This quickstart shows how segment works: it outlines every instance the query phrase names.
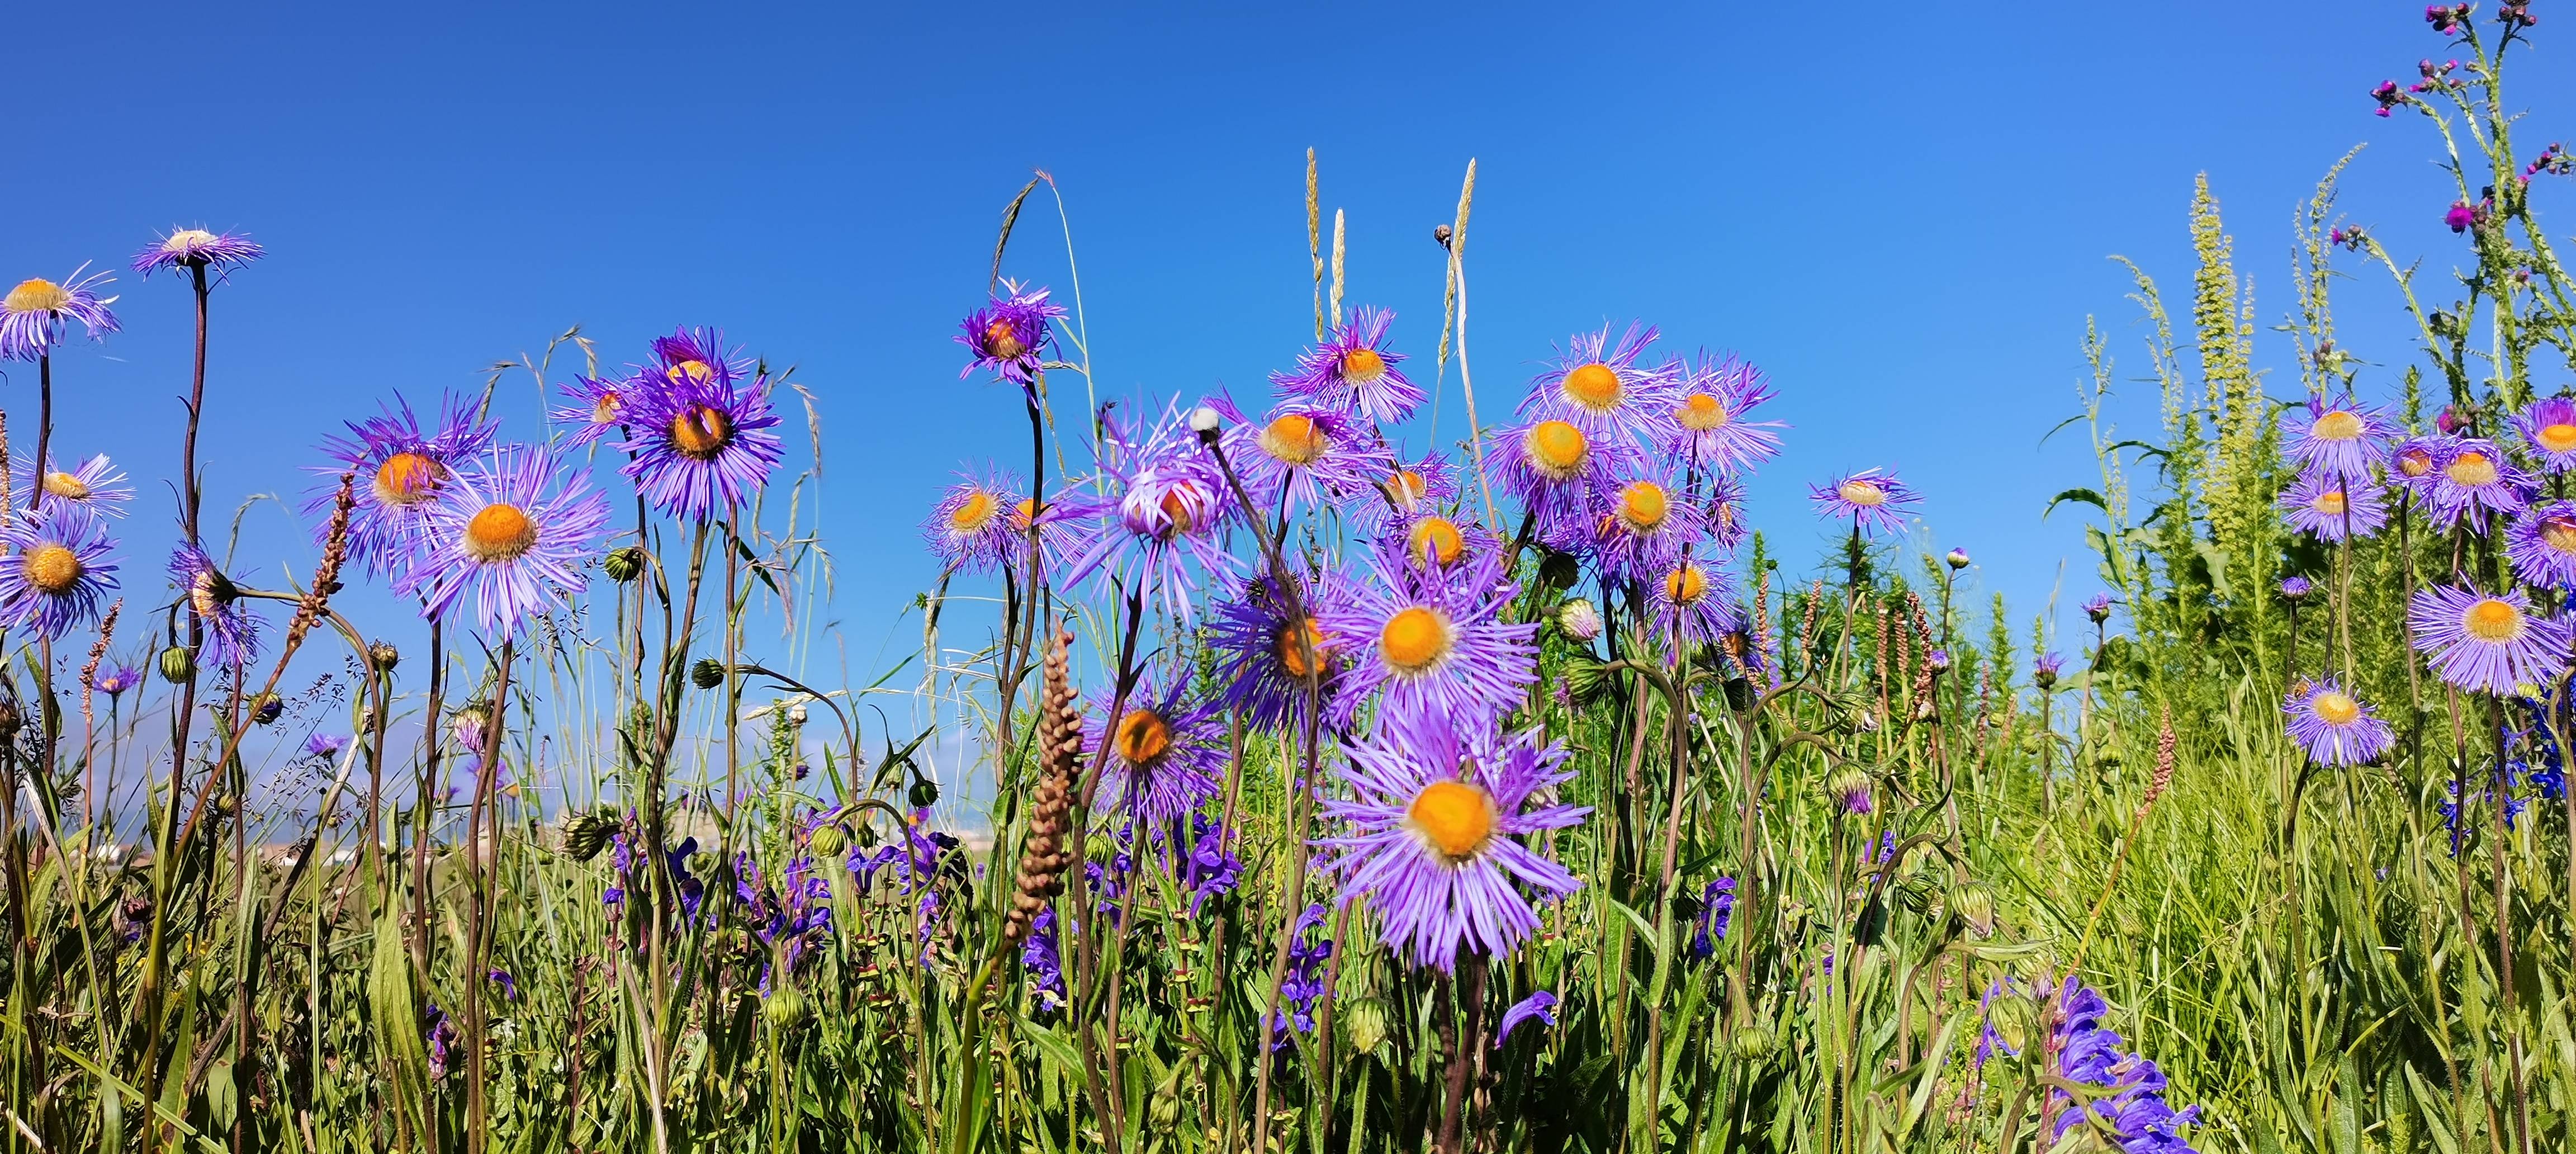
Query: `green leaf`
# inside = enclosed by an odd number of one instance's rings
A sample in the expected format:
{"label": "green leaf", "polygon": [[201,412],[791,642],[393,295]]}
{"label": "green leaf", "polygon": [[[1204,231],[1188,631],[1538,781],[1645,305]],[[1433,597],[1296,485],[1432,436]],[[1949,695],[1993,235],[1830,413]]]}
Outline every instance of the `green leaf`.
{"label": "green leaf", "polygon": [[2110,512],[2106,500],[2093,489],[2080,487],[2064,490],[2051,499],[2043,512],[2043,521],[2061,503],[2071,501],[2090,505],[2100,510],[2107,516]]}

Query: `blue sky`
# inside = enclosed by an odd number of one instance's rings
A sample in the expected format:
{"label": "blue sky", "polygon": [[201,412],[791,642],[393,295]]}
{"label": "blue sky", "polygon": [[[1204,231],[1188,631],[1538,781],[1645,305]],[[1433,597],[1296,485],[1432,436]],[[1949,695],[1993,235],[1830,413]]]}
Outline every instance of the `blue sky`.
{"label": "blue sky", "polygon": [[[2345,148],[2370,144],[2347,176],[2346,209],[2437,272],[2463,251],[2438,221],[2449,197],[2425,126],[2370,116],[2367,88],[2445,50],[2409,4],[2058,5],[2031,19],[1990,6],[1849,3],[1827,6],[1363,5],[1268,12],[1117,6],[330,6],[210,15],[201,7],[39,5],[13,16],[0,70],[37,107],[1,163],[0,277],[59,276],[84,260],[113,264],[174,223],[249,231],[273,252],[218,296],[206,456],[211,511],[253,492],[301,493],[311,444],[390,394],[478,388],[485,368],[578,323],[614,364],[676,324],[719,324],[821,396],[827,437],[824,527],[842,562],[835,612],[861,679],[918,635],[894,616],[934,575],[912,527],[956,467],[1025,452],[1015,396],[957,374],[956,319],[979,299],[1000,206],[1040,166],[1066,190],[1102,391],[1155,397],[1227,386],[1252,398],[1311,334],[1301,175],[1305,148],[1320,150],[1325,206],[1349,211],[1351,299],[1397,309],[1396,341],[1426,367],[1438,331],[1441,255],[1427,233],[1450,213],[1467,158],[1481,164],[1470,251],[1476,366],[1489,418],[1568,333],[1638,316],[1676,345],[1737,350],[1772,374],[1789,450],[1752,485],[1754,518],[1799,562],[1826,539],[1805,512],[1804,485],[1839,470],[1893,464],[1921,489],[1937,543],[1971,548],[1985,583],[2034,611],[2066,561],[2069,603],[2095,587],[2074,516],[2039,517],[2048,495],[2095,479],[2078,437],[2038,440],[2075,407],[2084,317],[2099,312],[2125,367],[2144,369],[2116,252],[2140,259],[2179,299],[2190,272],[2184,212],[2196,171],[2214,180],[2266,325],[2287,312],[2290,212]],[[154,583],[190,332],[185,290],[124,275],[124,334],[62,358],[59,452],[110,451],[143,481],[133,583]],[[2339,290],[2346,347],[2367,360],[2402,365],[2408,343],[2385,282],[2366,274]],[[2519,84],[2530,144],[2563,136],[2576,79],[2547,25]],[[243,558],[267,576],[307,567],[299,523],[273,503],[247,515]],[[1026,217],[1011,271],[1069,289],[1051,207]],[[15,431],[32,425],[32,372],[0,386]],[[2275,396],[2298,388],[2281,337],[2263,334]],[[533,389],[515,379],[504,395],[521,436],[535,435]],[[2153,395],[2135,387],[2123,417],[2148,434]]]}

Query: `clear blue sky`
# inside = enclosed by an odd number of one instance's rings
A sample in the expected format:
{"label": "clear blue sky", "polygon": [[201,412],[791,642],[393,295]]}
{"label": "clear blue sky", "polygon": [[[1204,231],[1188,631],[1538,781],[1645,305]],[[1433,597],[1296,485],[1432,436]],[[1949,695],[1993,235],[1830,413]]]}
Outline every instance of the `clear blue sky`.
{"label": "clear blue sky", "polygon": [[[1025,452],[1015,397],[957,374],[956,320],[981,294],[998,209],[1037,166],[1067,191],[1103,388],[1162,396],[1225,384],[1253,397],[1309,334],[1302,153],[1320,149],[1326,205],[1350,212],[1352,300],[1397,308],[1397,341],[1427,364],[1438,327],[1441,256],[1426,234],[1450,213],[1466,159],[1482,163],[1471,249],[1477,374],[1499,412],[1553,341],[1606,320],[1651,319],[1678,345],[1736,349],[1772,373],[1790,448],[1753,486],[1755,518],[1799,561],[1818,543],[1803,486],[1836,470],[1892,463],[1921,488],[1940,544],[1965,544],[2027,614],[2065,559],[2069,602],[2095,587],[2074,516],[2039,519],[2047,495],[2094,479],[2077,437],[2040,449],[2040,434],[2073,410],[2085,314],[2102,313],[2126,368],[2144,368],[2114,252],[2135,256],[2181,293],[2190,269],[2184,214],[2194,172],[2210,172],[2268,325],[2288,310],[2288,222],[2295,202],[2346,147],[2371,143],[2347,178],[2350,213],[2438,271],[2461,251],[2438,220],[2449,199],[2421,124],[2371,117],[2367,88],[2445,50],[2409,4],[1681,6],[1666,9],[1362,5],[1261,15],[1101,6],[447,5],[213,12],[202,6],[36,4],[13,14],[0,65],[22,113],[0,166],[0,278],[61,275],[85,259],[111,264],[174,223],[249,231],[273,253],[219,295],[208,442],[210,509],[253,491],[301,492],[311,443],[390,393],[476,388],[483,370],[578,322],[618,362],[676,324],[716,324],[797,374],[826,404],[829,534],[842,562],[837,608],[855,667],[870,667],[897,609],[933,577],[912,526],[956,466]],[[131,535],[135,585],[156,585],[190,328],[184,289],[123,275],[125,334],[62,358],[59,452],[110,451],[145,483]],[[2576,86],[2554,19],[2520,73],[2532,144],[2565,134]],[[2371,361],[2402,361],[2408,343],[2380,279],[2343,287],[2345,345]],[[265,577],[308,564],[297,528],[274,505],[252,513],[244,551]],[[1029,218],[1013,267],[1063,286],[1051,208]],[[17,369],[0,392],[16,430],[32,423],[33,373]],[[2281,337],[2263,334],[2276,396],[2297,389]],[[533,436],[531,393],[514,382],[511,418]],[[2148,433],[2153,397],[2135,389],[2127,424]]]}

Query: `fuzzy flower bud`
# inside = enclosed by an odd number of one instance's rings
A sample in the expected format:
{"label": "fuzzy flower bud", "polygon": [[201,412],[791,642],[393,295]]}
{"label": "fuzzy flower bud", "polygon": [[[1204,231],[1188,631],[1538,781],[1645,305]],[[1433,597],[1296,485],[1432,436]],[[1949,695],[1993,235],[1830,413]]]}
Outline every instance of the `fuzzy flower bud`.
{"label": "fuzzy flower bud", "polygon": [[1946,554],[1945,561],[1952,570],[1958,570],[1966,568],[1971,562],[1970,556],[1964,548],[1955,547]]}
{"label": "fuzzy flower bud", "polygon": [[1603,627],[1603,622],[1597,610],[1589,600],[1582,598],[1570,598],[1559,607],[1556,618],[1559,628],[1577,642],[1590,643],[1598,637]]}

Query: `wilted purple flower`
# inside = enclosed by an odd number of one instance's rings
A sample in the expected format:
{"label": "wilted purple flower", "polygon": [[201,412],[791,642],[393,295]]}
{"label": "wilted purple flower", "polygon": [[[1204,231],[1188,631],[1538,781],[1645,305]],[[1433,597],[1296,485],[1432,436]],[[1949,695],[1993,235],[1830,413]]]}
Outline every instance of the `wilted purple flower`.
{"label": "wilted purple flower", "polygon": [[970,349],[974,356],[958,375],[963,378],[982,368],[1029,391],[1041,370],[1053,320],[1066,315],[1065,310],[1048,302],[1050,289],[1025,290],[1017,283],[1005,280],[1002,285],[1005,295],[997,295],[962,321],[960,334],[952,339]]}
{"label": "wilted purple flower", "polygon": [[264,256],[264,248],[241,234],[218,233],[196,228],[174,228],[159,241],[138,251],[131,261],[131,268],[147,277],[162,268],[174,271],[202,267],[223,273]]}
{"label": "wilted purple flower", "polygon": [[2521,692],[2520,686],[2547,686],[2566,670],[2576,632],[2565,620],[2532,614],[2526,594],[2518,588],[2493,596],[2468,587],[2439,586],[2415,592],[2410,600],[2409,617],[2416,649],[2428,655],[2430,668],[2447,683],[2465,690],[2508,696]]}
{"label": "wilted purple flower", "polygon": [[1535,992],[1507,1009],[1502,1016],[1493,1045],[1495,1049],[1500,1049],[1515,1029],[1524,1023],[1535,1020],[1549,1026],[1557,1025],[1556,1009],[1559,1003],[1559,997],[1553,992],[1543,990]]}
{"label": "wilted purple flower", "polygon": [[96,619],[103,595],[118,589],[117,564],[109,557],[115,545],[102,521],[83,508],[57,505],[11,518],[0,529],[0,625],[55,639]]}
{"label": "wilted purple flower", "polygon": [[2370,538],[2386,525],[2387,515],[2380,485],[2366,474],[2338,474],[2313,465],[2281,493],[2276,504],[2292,528],[2328,542]]}
{"label": "wilted purple flower", "polygon": [[231,669],[245,667],[256,657],[261,623],[234,583],[217,568],[212,558],[197,546],[183,542],[176,547],[166,568],[173,584],[180,590],[191,615],[202,630],[202,643],[194,659],[204,666]]}
{"label": "wilted purple flower", "polygon": [[35,361],[47,356],[61,342],[66,321],[78,321],[93,342],[121,328],[108,306],[118,298],[98,298],[95,288],[114,279],[104,272],[83,276],[85,264],[62,283],[35,277],[25,280],[0,297],[0,359]]}
{"label": "wilted purple flower", "polygon": [[1401,422],[1425,399],[1426,393],[1395,368],[1406,356],[1386,348],[1386,336],[1394,314],[1389,310],[1365,306],[1357,309],[1349,322],[1336,326],[1328,341],[1299,355],[1296,370],[1271,374],[1272,385],[1284,395],[1320,409],[1353,411],[1373,422]]}
{"label": "wilted purple flower", "polygon": [[123,483],[126,479],[105,454],[94,454],[67,472],[49,467],[41,470],[32,468],[21,474],[23,489],[31,495],[31,504],[41,507],[62,505],[81,507],[99,515],[121,517],[125,514],[124,506],[134,495],[133,487]]}
{"label": "wilted purple flower", "polygon": [[2531,507],[2515,519],[2505,533],[2506,555],[2516,574],[2524,581],[2537,586],[2567,588],[2576,586],[2576,502],[2562,500]]}
{"label": "wilted purple flower", "polygon": [[1161,606],[1185,622],[1196,614],[1192,566],[1214,578],[1233,577],[1242,565],[1223,545],[1224,524],[1244,515],[1223,473],[1173,404],[1153,429],[1140,436],[1114,417],[1104,419],[1104,447],[1098,491],[1086,486],[1060,495],[1067,521],[1082,535],[1062,583],[1069,586],[1095,576],[1104,590],[1114,585]]}
{"label": "wilted purple flower", "polygon": [[1846,475],[1825,486],[1811,486],[1810,494],[1820,516],[1830,520],[1849,520],[1857,530],[1869,535],[1902,533],[1906,515],[1919,500],[1913,491],[1891,472],[1871,469]]}
{"label": "wilted purple flower", "polygon": [[2313,396],[2305,406],[2292,406],[2283,417],[2283,453],[2310,469],[2350,479],[2367,479],[2386,441],[2397,433],[2399,428],[2377,409],[2358,404],[2347,394],[2330,406],[2322,396]]}

